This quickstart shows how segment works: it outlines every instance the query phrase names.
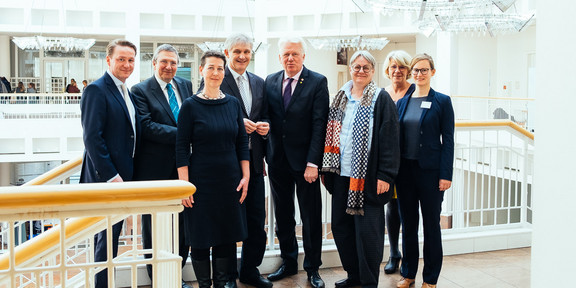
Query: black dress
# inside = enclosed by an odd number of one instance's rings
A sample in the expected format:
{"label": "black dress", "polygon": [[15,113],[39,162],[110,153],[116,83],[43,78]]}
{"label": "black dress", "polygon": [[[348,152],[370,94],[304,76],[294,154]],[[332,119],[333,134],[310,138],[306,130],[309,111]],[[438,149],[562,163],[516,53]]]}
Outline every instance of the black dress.
{"label": "black dress", "polygon": [[239,102],[235,97],[227,95],[223,99],[213,100],[206,100],[195,95],[189,98],[182,104],[178,120],[178,130],[176,146],[176,159],[177,167],[189,166],[189,180],[197,187],[192,208],[185,208],[184,213],[185,236],[187,244],[196,249],[201,249],[241,241],[247,237],[245,207],[239,203],[241,192],[235,191],[242,177],[242,173],[239,161],[244,160],[249,160],[248,139],[244,126],[241,107]]}

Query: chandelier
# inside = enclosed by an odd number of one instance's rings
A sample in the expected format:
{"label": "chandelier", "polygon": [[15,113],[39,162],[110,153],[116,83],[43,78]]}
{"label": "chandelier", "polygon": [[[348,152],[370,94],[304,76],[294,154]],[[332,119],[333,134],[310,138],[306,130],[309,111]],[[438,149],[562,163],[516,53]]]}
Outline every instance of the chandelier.
{"label": "chandelier", "polygon": [[383,13],[408,12],[418,13],[418,18],[417,27],[428,37],[436,31],[445,31],[457,33],[462,32],[480,32],[489,33],[492,37],[496,33],[519,32],[534,18],[535,14],[529,14],[523,15],[515,13],[507,13],[508,9],[513,6],[516,0],[364,0],[370,5]]}
{"label": "chandelier", "polygon": [[308,39],[308,41],[315,49],[322,50],[327,50],[340,51],[338,50],[343,49],[370,50],[382,50],[390,41],[386,37],[378,38],[364,38],[361,36],[355,36],[357,37],[345,38],[336,38],[332,37],[324,38],[318,38]]}
{"label": "chandelier", "polygon": [[14,37],[12,40],[19,48],[24,50],[28,49],[37,50],[41,48],[47,51],[60,51],[67,52],[82,51],[90,49],[95,43],[95,39],[82,39],[70,37],[54,37],[35,36],[31,37]]}
{"label": "chandelier", "polygon": [[211,51],[215,51],[224,52],[225,48],[224,46],[224,42],[201,42],[203,43],[199,43],[195,44],[203,51],[201,52]]}

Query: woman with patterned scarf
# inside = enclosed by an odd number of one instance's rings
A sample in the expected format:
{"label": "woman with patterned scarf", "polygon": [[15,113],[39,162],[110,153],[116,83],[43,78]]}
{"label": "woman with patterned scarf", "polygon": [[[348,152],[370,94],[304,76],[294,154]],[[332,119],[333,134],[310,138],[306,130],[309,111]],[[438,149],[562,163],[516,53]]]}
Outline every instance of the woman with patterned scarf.
{"label": "woman with patterned scarf", "polygon": [[327,189],[332,195],[332,230],[342,264],[349,277],[334,283],[337,288],[358,286],[367,287],[378,287],[380,265],[383,257],[385,224],[384,206],[390,198],[392,185],[399,167],[399,131],[396,107],[390,96],[384,89],[378,88],[372,80],[376,61],[368,51],[358,51],[351,57],[350,66],[351,80],[342,87],[333,100],[330,108],[322,167],[323,181]]}

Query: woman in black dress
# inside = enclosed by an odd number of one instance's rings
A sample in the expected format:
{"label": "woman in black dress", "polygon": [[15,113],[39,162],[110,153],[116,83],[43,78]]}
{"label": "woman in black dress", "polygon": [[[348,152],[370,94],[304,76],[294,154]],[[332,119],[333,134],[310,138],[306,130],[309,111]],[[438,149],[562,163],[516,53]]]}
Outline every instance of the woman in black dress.
{"label": "woman in black dress", "polygon": [[189,98],[182,104],[178,119],[178,130],[176,146],[176,157],[179,179],[189,181],[198,188],[195,194],[181,202],[185,206],[184,217],[186,242],[191,246],[191,255],[193,267],[200,287],[210,287],[212,282],[210,272],[210,248],[212,248],[212,262],[214,287],[225,287],[228,278],[227,271],[230,261],[236,261],[236,243],[245,239],[247,234],[244,205],[242,205],[247,193],[249,178],[249,161],[248,138],[244,128],[241,106],[236,98],[222,93],[219,88],[223,80],[226,60],[225,55],[219,52],[208,51],[201,58],[200,74],[204,77],[204,90]]}

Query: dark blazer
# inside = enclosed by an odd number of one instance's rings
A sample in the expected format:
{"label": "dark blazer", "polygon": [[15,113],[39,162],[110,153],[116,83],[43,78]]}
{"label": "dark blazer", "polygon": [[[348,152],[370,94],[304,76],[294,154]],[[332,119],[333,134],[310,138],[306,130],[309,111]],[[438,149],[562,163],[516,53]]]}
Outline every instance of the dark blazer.
{"label": "dark blazer", "polygon": [[[439,169],[440,173],[440,179],[452,181],[454,152],[454,129],[455,125],[454,112],[450,97],[446,95],[430,89],[429,94],[425,100],[432,103],[430,109],[425,109],[421,115],[419,128],[420,132],[420,146],[418,158],[419,165],[423,169]],[[397,104],[400,126],[400,147],[404,150],[404,137],[408,137],[411,135],[404,135],[403,120],[404,115],[408,103],[412,97],[411,94],[400,99]]]}
{"label": "dark blazer", "polygon": [[[133,86],[131,90],[138,110],[141,116],[142,126],[142,144],[138,147],[135,159],[135,180],[152,180],[177,179],[175,156],[175,148],[177,129],[177,124],[167,99],[154,75],[144,81]],[[192,83],[184,78],[174,77],[173,80],[183,103],[189,97],[193,95]]]}
{"label": "dark blazer", "polygon": [[[264,105],[266,102],[264,95],[264,80],[260,77],[252,73],[246,71],[252,95],[251,112],[249,117],[235,79],[228,66],[225,67],[225,76],[221,85],[220,88],[223,93],[234,96],[240,101],[244,117],[256,122],[261,121],[269,122],[267,115],[265,115]],[[250,134],[251,152],[252,157],[251,162],[256,172],[261,174],[263,171],[263,160],[266,149],[265,138],[255,132]],[[203,78],[198,91],[202,90],[204,86]]]}
{"label": "dark blazer", "polygon": [[[84,90],[80,104],[81,112],[81,121],[83,128],[83,137],[85,148],[83,163],[80,178],[80,183],[106,182],[118,174],[126,181],[133,181],[133,151],[136,139],[140,136],[140,125],[139,116],[136,109],[136,134],[133,130],[128,110],[123,97],[107,71],[102,77],[95,81]],[[129,93],[135,107],[133,96]]]}
{"label": "dark blazer", "polygon": [[282,96],[283,92],[282,87],[284,76],[284,70],[267,76],[265,83],[265,96],[268,101],[267,111],[270,121],[269,143],[267,153],[267,163],[272,166],[279,165],[284,156],[293,171],[305,171],[308,161],[321,167],[329,105],[329,94],[326,77],[318,73],[311,71],[304,67],[288,105],[285,110]]}

